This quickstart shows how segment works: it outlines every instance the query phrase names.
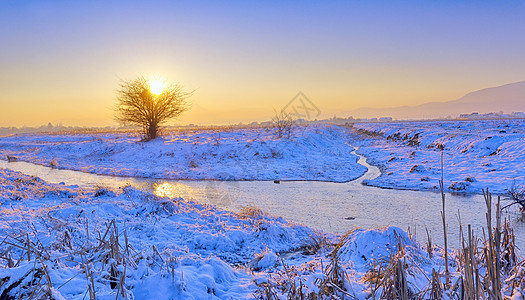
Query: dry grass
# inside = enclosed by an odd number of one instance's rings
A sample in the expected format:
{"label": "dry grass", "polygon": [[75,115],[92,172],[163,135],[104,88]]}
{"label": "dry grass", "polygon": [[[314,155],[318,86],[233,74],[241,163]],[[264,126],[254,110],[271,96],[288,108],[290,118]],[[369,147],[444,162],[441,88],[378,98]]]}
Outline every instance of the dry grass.
{"label": "dry grass", "polygon": [[458,279],[451,291],[453,296],[463,299],[505,299],[518,295],[523,296],[523,286],[521,282],[524,273],[523,262],[519,263],[514,240],[514,234],[508,221],[501,220],[500,196],[495,206],[495,227],[493,223],[492,202],[492,195],[486,190],[484,195],[487,211],[486,216],[487,232],[482,240],[476,237],[470,225],[468,224],[467,235],[461,235],[462,248],[456,258],[458,266]]}
{"label": "dry grass", "polygon": [[[26,267],[27,271],[22,274],[13,273],[17,278],[6,277],[0,278],[0,282],[10,284],[6,286],[0,283],[0,299],[53,299],[51,293],[53,286],[48,270],[58,265],[63,261],[69,264],[76,264],[86,278],[87,285],[85,294],[92,300],[97,299],[94,273],[107,273],[106,279],[115,291],[116,299],[128,299],[129,294],[125,286],[126,270],[128,266],[136,267],[137,258],[141,257],[140,253],[133,252],[133,247],[128,244],[126,231],[119,231],[114,220],[106,223],[105,231],[89,233],[89,228],[86,223],[86,240],[72,242],[72,238],[67,228],[63,232],[62,237],[57,239],[55,244],[45,247],[38,239],[36,231],[13,235],[8,235],[0,244],[0,260],[6,268]],[[97,236],[98,243],[92,244],[89,239],[90,234]],[[63,285],[71,281],[74,277],[66,281]],[[63,253],[57,256],[56,252]]]}
{"label": "dry grass", "polygon": [[[281,257],[281,263],[282,269],[277,271],[270,277],[268,281],[258,284],[259,288],[255,294],[258,299],[342,299],[357,299],[354,292],[351,289],[351,281],[345,269],[341,265],[336,255],[333,252],[330,256],[330,260],[327,266],[311,264],[303,267],[288,266]],[[325,276],[321,277],[315,275],[312,281],[313,274],[321,271]]]}
{"label": "dry grass", "polygon": [[237,216],[241,219],[254,220],[258,220],[268,216],[268,214],[259,208],[252,206],[249,206],[245,207],[241,207],[239,213],[238,211]]}
{"label": "dry grass", "polygon": [[312,255],[317,254],[320,250],[324,249],[328,249],[333,246],[331,242],[325,234],[321,232],[315,232],[314,234],[310,236],[310,240],[302,247],[302,253],[306,255]]}
{"label": "dry grass", "polygon": [[409,274],[414,274],[414,267],[411,259],[407,257],[402,240],[396,233],[394,237],[397,245],[396,251],[392,251],[389,257],[383,258],[378,262],[374,262],[373,267],[364,275],[363,281],[369,285],[371,293],[370,298],[376,299],[376,293],[381,290],[380,299],[418,299],[419,295],[424,294],[425,291],[418,291],[409,283],[408,278]]}

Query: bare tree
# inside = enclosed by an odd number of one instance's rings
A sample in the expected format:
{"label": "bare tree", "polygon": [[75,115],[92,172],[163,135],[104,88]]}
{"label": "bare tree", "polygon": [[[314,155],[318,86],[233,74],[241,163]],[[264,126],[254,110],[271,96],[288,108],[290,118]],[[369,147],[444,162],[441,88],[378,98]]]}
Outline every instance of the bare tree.
{"label": "bare tree", "polygon": [[276,111],[276,113],[272,120],[272,126],[276,129],[276,133],[278,138],[281,138],[285,136],[289,139],[291,137],[293,129],[296,125],[296,121],[291,114],[285,112],[285,111],[281,110],[278,114]]}
{"label": "bare tree", "polygon": [[143,77],[138,77],[133,80],[122,80],[117,91],[117,110],[116,120],[126,125],[136,125],[142,128],[145,140],[148,141],[156,138],[162,125],[168,121],[177,117],[189,107],[186,100],[192,93],[184,92],[181,86],[177,84],[163,83],[163,88],[152,91],[151,82]]}
{"label": "bare tree", "polygon": [[513,202],[503,207],[502,209],[504,209],[508,207],[516,204],[520,206],[520,211],[525,214],[525,186],[517,183],[513,181],[511,186],[507,193],[508,199],[512,201]]}

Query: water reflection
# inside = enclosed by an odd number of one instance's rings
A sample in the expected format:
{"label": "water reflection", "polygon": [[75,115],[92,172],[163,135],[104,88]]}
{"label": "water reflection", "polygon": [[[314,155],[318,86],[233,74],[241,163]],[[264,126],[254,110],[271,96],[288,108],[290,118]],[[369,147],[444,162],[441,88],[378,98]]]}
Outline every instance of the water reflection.
{"label": "water reflection", "polygon": [[152,183],[153,193],[156,195],[162,197],[178,198],[180,197],[184,199],[196,199],[198,194],[194,188],[186,184],[178,182],[165,182],[161,183]]}

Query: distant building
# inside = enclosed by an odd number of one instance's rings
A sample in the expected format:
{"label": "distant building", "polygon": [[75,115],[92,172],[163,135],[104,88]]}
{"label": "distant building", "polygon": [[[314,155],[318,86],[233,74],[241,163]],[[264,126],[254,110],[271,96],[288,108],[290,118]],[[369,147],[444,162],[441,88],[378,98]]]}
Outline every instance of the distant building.
{"label": "distant building", "polygon": [[460,114],[459,119],[467,119],[465,120],[474,119],[478,119],[479,117],[479,113],[477,112],[473,112],[475,113],[465,114]]}
{"label": "distant building", "polygon": [[477,113],[479,112],[470,113],[472,114],[460,114],[459,118],[457,119],[462,120],[475,120],[496,119],[504,119],[521,118],[525,118],[525,113],[523,112],[514,112],[510,114],[506,114],[501,111],[499,112],[493,112],[482,114]]}

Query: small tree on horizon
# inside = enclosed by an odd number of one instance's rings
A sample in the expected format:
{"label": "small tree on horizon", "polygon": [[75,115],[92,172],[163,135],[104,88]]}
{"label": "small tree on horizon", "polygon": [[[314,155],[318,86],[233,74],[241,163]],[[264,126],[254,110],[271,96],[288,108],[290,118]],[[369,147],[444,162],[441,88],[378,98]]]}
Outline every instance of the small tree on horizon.
{"label": "small tree on horizon", "polygon": [[292,114],[288,113],[283,110],[282,109],[279,113],[275,111],[275,115],[272,119],[272,125],[276,130],[277,138],[287,137],[289,140],[291,136],[292,136],[293,130],[296,124],[296,121],[292,115]]}
{"label": "small tree on horizon", "polygon": [[163,82],[164,86],[157,94],[152,91],[151,84],[148,80],[143,77],[138,77],[133,80],[122,80],[117,91],[117,95],[116,120],[125,125],[136,125],[142,128],[145,141],[149,141],[158,137],[160,128],[168,121],[176,118],[182,113],[190,107],[186,100],[193,92],[183,92],[181,85]]}

